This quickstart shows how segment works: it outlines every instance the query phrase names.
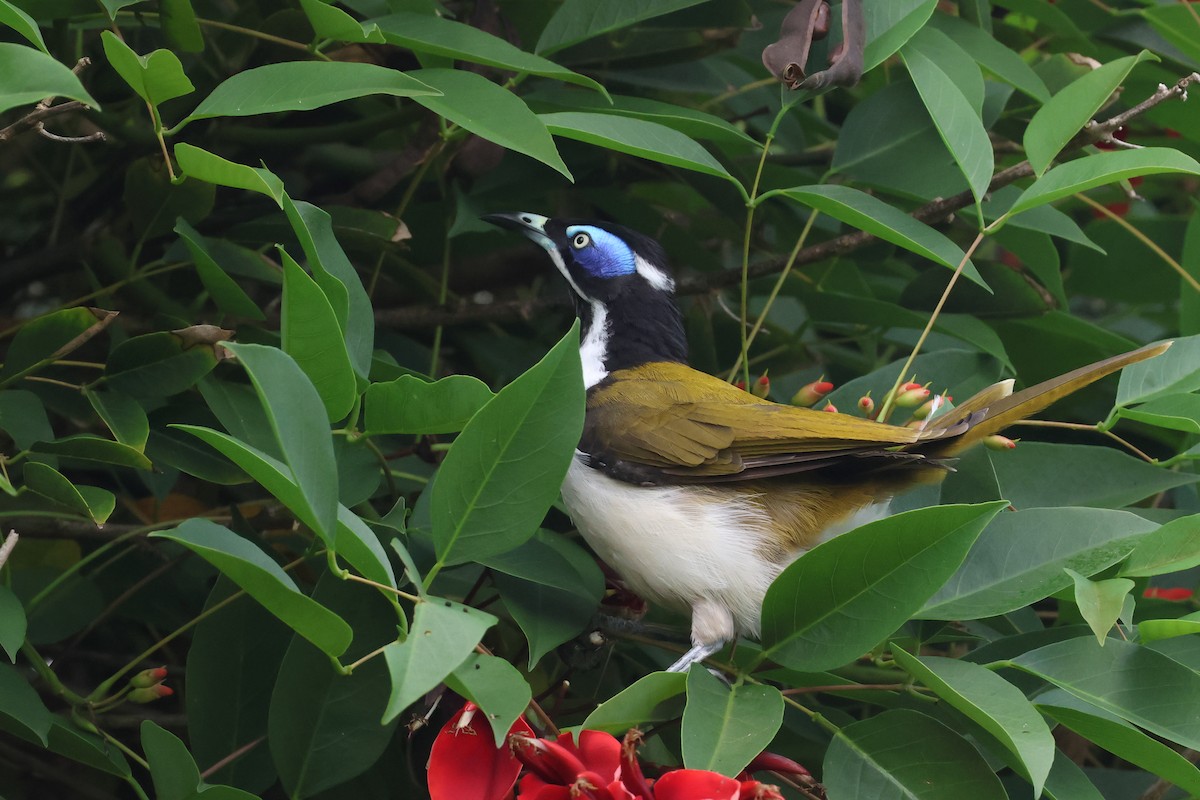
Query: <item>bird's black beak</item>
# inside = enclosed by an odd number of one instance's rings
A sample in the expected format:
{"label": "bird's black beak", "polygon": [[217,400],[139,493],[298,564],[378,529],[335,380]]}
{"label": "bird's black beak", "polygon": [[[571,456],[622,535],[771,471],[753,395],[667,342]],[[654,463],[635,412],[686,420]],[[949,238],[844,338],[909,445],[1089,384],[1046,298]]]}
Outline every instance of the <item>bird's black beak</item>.
{"label": "bird's black beak", "polygon": [[550,250],[555,248],[553,241],[544,229],[548,220],[547,216],[524,212],[517,213],[502,213],[488,214],[481,216],[483,220],[503,228],[518,231],[546,249]]}

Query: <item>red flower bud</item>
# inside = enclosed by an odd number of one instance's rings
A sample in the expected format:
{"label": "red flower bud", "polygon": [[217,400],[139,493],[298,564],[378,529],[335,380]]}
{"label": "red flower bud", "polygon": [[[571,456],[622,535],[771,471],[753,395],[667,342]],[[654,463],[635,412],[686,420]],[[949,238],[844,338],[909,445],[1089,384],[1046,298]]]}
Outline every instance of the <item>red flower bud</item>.
{"label": "red flower bud", "polygon": [[1143,593],[1143,597],[1149,599],[1158,599],[1172,601],[1185,601],[1191,599],[1195,594],[1193,590],[1180,587],[1152,587],[1145,588]]}
{"label": "red flower bud", "polygon": [[834,413],[838,413],[838,409],[830,402],[827,401],[825,406],[821,410],[824,412]]}
{"label": "red flower bud", "polygon": [[920,405],[929,399],[930,393],[929,389],[918,385],[916,388],[906,389],[902,387],[894,402],[894,406],[902,408],[913,408]]}
{"label": "red flower bud", "polygon": [[153,702],[163,697],[174,695],[174,690],[171,688],[162,684],[156,684],[148,687],[132,689],[126,697],[130,702],[142,704]]}
{"label": "red flower bud", "polygon": [[734,383],[735,387],[741,390],[746,391],[746,384],[744,380],[739,380]]}
{"label": "red flower bud", "polygon": [[770,381],[767,374],[764,374],[755,381],[750,390],[753,395],[759,398],[766,398],[770,390]]}
{"label": "red flower bud", "polygon": [[992,450],[1000,451],[1014,449],[1017,445],[1018,440],[1014,440],[998,434],[994,434],[983,439],[984,446]]}
{"label": "red flower bud", "polygon": [[800,388],[792,398],[791,403],[796,406],[811,408],[834,388],[834,384],[822,378],[807,384]]}
{"label": "red flower bud", "polygon": [[784,756],[764,751],[754,758],[746,768],[745,772],[752,773],[760,771],[771,771],[788,774],[792,774],[811,777],[810,771],[802,765]]}
{"label": "red flower bud", "polygon": [[130,686],[136,689],[142,689],[151,687],[162,682],[166,677],[169,671],[164,667],[158,667],[144,670],[138,673],[132,678],[129,681]]}
{"label": "red flower bud", "polygon": [[912,419],[920,420],[924,420],[931,416],[946,405],[949,397],[940,395],[929,399],[928,401],[914,409],[911,415]]}
{"label": "red flower bud", "polygon": [[866,415],[869,415],[873,413],[875,409],[875,405],[874,401],[868,394],[859,399],[857,404],[859,409]]}

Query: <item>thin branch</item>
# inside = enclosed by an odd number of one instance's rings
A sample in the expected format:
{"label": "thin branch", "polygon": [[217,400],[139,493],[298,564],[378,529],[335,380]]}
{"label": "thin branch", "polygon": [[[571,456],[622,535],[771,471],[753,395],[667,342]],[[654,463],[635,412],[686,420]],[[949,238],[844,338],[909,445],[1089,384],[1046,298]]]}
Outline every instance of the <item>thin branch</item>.
{"label": "thin branch", "polygon": [[1039,427],[1047,427],[1100,433],[1112,439],[1129,450],[1137,456],[1150,463],[1158,463],[1158,460],[1150,456],[1134,445],[1111,431],[1104,430],[1097,425],[1041,420],[1023,420],[1012,424]]}
{"label": "thin branch", "polygon": [[0,544],[0,568],[1,570],[13,551],[20,537],[15,530],[10,530],[2,544]]}
{"label": "thin branch", "polygon": [[206,779],[235,760],[248,752],[266,740],[266,736],[261,736],[238,748],[216,762],[201,773],[201,778]]}

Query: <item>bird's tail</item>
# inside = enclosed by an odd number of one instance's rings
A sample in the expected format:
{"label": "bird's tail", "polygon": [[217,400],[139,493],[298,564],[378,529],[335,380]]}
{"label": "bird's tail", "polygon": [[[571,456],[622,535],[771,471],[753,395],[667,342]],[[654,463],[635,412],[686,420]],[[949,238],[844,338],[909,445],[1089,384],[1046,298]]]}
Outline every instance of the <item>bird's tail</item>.
{"label": "bird's tail", "polygon": [[[1173,343],[1169,341],[1150,345],[1082,367],[1012,394],[1012,380],[1006,380],[988,387],[948,413],[932,421],[921,438],[931,444],[919,449],[931,457],[952,456],[1015,423],[1028,418],[1055,402],[1126,366],[1157,356],[1166,351]],[[966,432],[958,433],[964,423],[968,426]]]}

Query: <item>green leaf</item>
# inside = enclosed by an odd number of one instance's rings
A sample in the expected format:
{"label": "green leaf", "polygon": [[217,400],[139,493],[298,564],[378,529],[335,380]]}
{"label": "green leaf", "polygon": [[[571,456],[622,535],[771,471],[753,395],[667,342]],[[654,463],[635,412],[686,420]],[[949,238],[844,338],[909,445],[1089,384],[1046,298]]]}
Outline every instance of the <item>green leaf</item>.
{"label": "green leaf", "polygon": [[480,563],[489,568],[509,575],[572,593],[596,604],[604,591],[604,576],[592,557],[578,545],[559,534],[539,529],[533,538],[516,547],[481,559]]}
{"label": "green leaf", "polygon": [[1156,529],[1155,524],[1128,512],[1081,508],[1034,508],[1000,514],[986,528],[959,569],[928,601],[916,616],[923,619],[964,620],[996,616],[1021,608],[1069,586],[1072,579],[1063,571],[1069,568],[1089,577],[1117,563],[1132,551],[1137,543]]}
{"label": "green leaf", "polygon": [[[5,0],[0,0],[0,24],[10,27],[48,56],[50,55],[37,22],[20,8]],[[11,72],[5,72],[6,76],[12,76]]]}
{"label": "green leaf", "polygon": [[972,506],[941,506],[902,513],[858,528],[815,547],[787,567],[768,589],[763,605],[762,637],[763,647],[759,660],[772,659],[789,668],[816,672],[848,663],[892,633],[925,603],[931,593],[955,572],[986,525],[1007,504],[996,502]]}
{"label": "green leaf", "polygon": [[[881,200],[852,187],[837,185],[815,185],[777,190],[765,193],[760,200],[772,195],[780,194],[816,209],[838,220],[949,268],[956,269],[965,257],[964,250],[940,232]],[[963,273],[982,286],[987,286],[969,259]]]}
{"label": "green leaf", "polygon": [[1041,78],[1017,53],[999,42],[982,29],[958,17],[947,14],[936,14],[931,17],[929,26],[945,33],[956,42],[982,66],[998,77],[1034,99],[1044,103],[1052,96]]}
{"label": "green leaf", "polygon": [[1093,581],[1069,568],[1064,571],[1074,580],[1074,598],[1081,614],[1095,635],[1100,646],[1104,646],[1108,633],[1121,615],[1126,598],[1134,587],[1134,581],[1122,578]]}
{"label": "green leaf", "polygon": [[1194,613],[1177,619],[1151,619],[1145,620],[1139,624],[1137,629],[1139,641],[1144,644],[1182,636],[1200,633],[1200,616]]}
{"label": "green leaf", "polygon": [[1074,696],[1160,736],[1195,750],[1200,743],[1200,719],[1194,712],[1200,702],[1200,675],[1159,652],[1117,639],[1109,640],[1102,649],[1091,637],[1078,637],[1042,647],[1001,663],[1041,677]]}
{"label": "green leaf", "polygon": [[13,43],[0,42],[0,73],[6,77],[0,91],[0,114],[17,107],[35,104],[48,97],[64,97],[82,102],[93,108],[99,109],[99,105],[86,90],[71,70],[48,55],[37,50]]}
{"label": "green leaf", "polygon": [[1037,707],[1068,728],[1116,756],[1168,781],[1193,796],[1200,795],[1200,770],[1178,753],[1126,723],[1060,705],[1039,703]]}
{"label": "green leaf", "polygon": [[0,585],[0,646],[8,655],[11,662],[15,664],[16,660],[16,655],[25,639],[27,627],[27,620],[24,609],[19,598],[6,586]]}
{"label": "green leaf", "polygon": [[329,300],[321,288],[295,261],[286,251],[279,248],[284,268],[284,286],[281,320],[282,348],[308,376],[320,397],[330,422],[341,420],[347,415],[357,399],[357,384],[339,324]]}
{"label": "green leaf", "polygon": [[1192,28],[1196,23],[1190,9],[1183,4],[1172,4],[1147,8],[1133,13],[1140,13],[1165,40],[1184,53],[1194,62],[1200,61],[1200,45],[1197,41]]}
{"label": "green leaf", "polygon": [[694,664],[687,675],[687,699],[682,719],[681,742],[685,768],[707,770],[731,777],[739,773],[770,744],[783,722],[784,700],[778,689],[768,685],[740,684],[730,687],[712,675],[702,665]]}
{"label": "green leaf", "polygon": [[149,534],[178,542],[199,555],[232,580],[279,619],[330,656],[336,657],[345,651],[352,638],[352,631],[344,620],[300,592],[293,580],[278,565],[252,543],[222,526],[207,520],[197,518],[189,520],[174,529]]}
{"label": "green leaf", "polygon": [[496,748],[502,748],[510,728],[525,711],[532,697],[530,686],[517,669],[510,663],[494,656],[472,653],[458,668],[445,679],[448,687],[478,705],[485,714],[494,737]]}
{"label": "green leaf", "polygon": [[248,373],[270,422],[272,430],[296,485],[300,488],[315,531],[328,544],[332,544],[337,515],[338,498],[336,482],[330,479],[337,471],[325,409],[317,390],[295,361],[280,349],[260,345],[227,343],[225,347],[235,354]]}
{"label": "green leaf", "polygon": [[198,53],[204,50],[205,42],[192,5],[192,0],[162,0],[160,7],[162,29],[168,43],[173,49],[187,52]]}
{"label": "green leaf", "polygon": [[382,33],[374,22],[360,23],[354,17],[332,4],[331,0],[300,0],[300,4],[312,25],[314,31],[319,37],[341,41],[382,44],[386,41]]}
{"label": "green leaf", "polygon": [[383,718],[385,724],[394,719],[419,698],[443,680],[466,660],[487,630],[498,621],[491,615],[450,601],[431,598],[416,605],[408,638],[388,646],[384,652],[392,683],[392,689]]}
{"label": "green leaf", "polygon": [[140,451],[121,443],[85,434],[79,434],[61,438],[51,442],[38,442],[30,447],[32,452],[62,456],[80,461],[93,462],[129,467],[144,470],[152,469],[153,465],[147,457]]}
{"label": "green leaf", "polygon": [[863,797],[912,800],[960,800],[966,796],[977,800],[1005,800],[1007,796],[1000,782],[976,749],[951,729],[928,716],[906,709],[894,709],[844,727],[835,734],[825,755],[822,779],[830,800],[859,800]]}
{"label": "green leaf", "polygon": [[1130,554],[1119,574],[1126,577],[1146,577],[1187,570],[1200,565],[1200,513],[1169,521],[1141,540]]}
{"label": "green leaf", "polygon": [[38,739],[43,746],[47,745],[53,716],[45,706],[36,692],[14,667],[0,663],[0,715],[7,716]]}
{"label": "green leaf", "polygon": [[865,3],[863,8],[866,25],[867,41],[864,51],[864,73],[879,65],[897,51],[927,23],[937,6],[937,0],[891,0],[885,3]]}
{"label": "green leaf", "polygon": [[132,774],[128,763],[122,753],[108,742],[95,735],[79,730],[74,723],[56,716],[52,716],[49,734],[49,750],[81,763],[115,776],[126,778]]}
{"label": "green leaf", "polygon": [[9,435],[19,449],[28,449],[34,442],[53,439],[54,435],[41,400],[35,393],[21,390],[0,391],[0,429]]}
{"label": "green leaf", "polygon": [[461,431],[469,421],[494,395],[485,383],[474,377],[465,375],[453,375],[430,383],[412,375],[404,375],[393,381],[374,383],[368,388],[364,397],[366,435],[389,434],[430,434],[453,433]]}
{"label": "green leaf", "polygon": [[982,73],[969,53],[942,31],[931,25],[927,25],[915,34],[905,45],[905,51],[918,54],[935,65],[957,86],[977,117],[982,117],[985,94],[985,88]]}
{"label": "green leaf", "polygon": [[110,64],[127,84],[144,100],[156,107],[163,102],[192,93],[196,89],[185,74],[179,58],[169,50],[162,49],[156,50],[145,56],[140,56],[111,31],[101,31],[103,48]]}
{"label": "green leaf", "polygon": [[[364,772],[382,756],[393,736],[397,721],[380,725],[379,710],[387,703],[391,687],[386,666],[381,658],[372,658],[355,667],[351,675],[340,674],[326,655],[299,637],[294,637],[281,663],[271,696],[268,726],[268,745],[288,798],[308,797],[343,783]],[[345,619],[354,631],[354,641],[346,651],[345,660],[356,661],[395,639],[397,614],[389,602],[375,590],[339,579],[328,571],[320,577],[312,598]]]}
{"label": "green leaf", "polygon": [[687,676],[681,673],[655,672],[644,676],[622,690],[611,698],[599,704],[588,716],[581,725],[581,729],[598,730],[620,735],[633,728],[678,717],[684,708],[683,696],[687,687]]}
{"label": "green leaf", "polygon": [[979,665],[957,659],[934,657],[916,657],[893,645],[892,656],[907,672],[933,691],[942,700],[981,726],[1018,759],[1033,787],[1033,797],[1039,797],[1054,760],[1055,741],[1045,721],[1020,690],[996,674]]}
{"label": "green leaf", "polygon": [[573,182],[573,177],[562,160],[546,127],[518,96],[473,72],[450,69],[422,69],[410,74],[442,92],[441,96],[417,96],[416,101],[440,116],[483,138],[544,163]]}
{"label": "green leaf", "polygon": [[[308,503],[301,489],[285,464],[253,447],[221,432],[197,426],[173,425],[195,436],[208,444],[244,469],[250,476],[291,510],[301,522],[315,530],[316,524]],[[334,551],[364,576],[376,582],[396,587],[395,578],[386,554],[375,535],[358,516],[344,506],[338,505]]]}
{"label": "green leaf", "polygon": [[269,64],[239,72],[218,85],[174,131],[193,121],[216,117],[237,117],[288,111],[309,111],[349,99],[378,94],[400,97],[437,96],[441,91],[403,72],[369,63],[329,61],[289,61]]}
{"label": "green leaf", "polygon": [[1041,176],[1058,153],[1091,119],[1093,114],[1107,102],[1136,64],[1144,60],[1160,60],[1146,50],[1137,55],[1118,59],[1086,73],[1058,92],[1035,113],[1025,130],[1023,142],[1027,157],[1036,175]]}
{"label": "green leaf", "polygon": [[118,441],[139,450],[144,450],[149,434],[149,424],[145,410],[132,397],[116,391],[97,391],[86,387],[84,393],[91,405]]}
{"label": "green leaf", "polygon": [[587,40],[664,14],[698,5],[706,0],[607,0],[603,3],[596,3],[591,0],[565,0],[555,11],[543,29],[534,51],[548,54]]}
{"label": "green leaf", "polygon": [[16,335],[8,349],[4,363],[0,370],[0,387],[9,384],[58,358],[62,358],[106,328],[116,316],[116,312],[80,307],[56,311],[25,323]]}
{"label": "green leaf", "polygon": [[1135,408],[1118,408],[1117,413],[1118,418],[1125,418],[1162,428],[1190,433],[1200,433],[1200,395],[1192,394],[1181,394],[1157,398]]}
{"label": "green leaf", "polygon": [[940,135],[967,181],[978,205],[989,187],[994,169],[994,158],[991,143],[979,117],[959,88],[940,66],[919,49],[906,45],[901,53],[915,85]]}
{"label": "green leaf", "polygon": [[191,255],[199,277],[217,305],[224,313],[256,320],[264,320],[265,316],[259,307],[221,266],[216,256],[209,251],[210,241],[202,236],[183,218],[178,218],[174,231],[180,236]]}
{"label": "green leaf", "polygon": [[24,464],[24,476],[27,488],[37,493],[67,507],[99,524],[103,524],[115,509],[116,499],[112,493],[106,490],[94,487],[77,486],[56,470],[45,464],[33,461]]}
{"label": "green leaf", "polygon": [[218,358],[215,349],[216,342],[233,333],[211,326],[194,326],[174,331],[160,331],[127,339],[114,348],[105,366],[106,386],[140,400],[150,401],[184,392],[215,368]]}
{"label": "green leaf", "polygon": [[157,800],[190,800],[196,793],[201,784],[200,772],[188,749],[180,739],[150,720],[143,720],[140,727],[142,748],[148,762]]}
{"label": "green leaf", "polygon": [[1143,403],[1161,398],[1200,390],[1200,335],[1176,339],[1166,352],[1150,360],[1128,366],[1121,371],[1116,400],[1116,406],[1123,407]]}
{"label": "green leaf", "polygon": [[559,112],[538,115],[550,133],[658,162],[722,178],[740,184],[709,152],[689,137],[673,129],[655,122],[606,114],[582,112]]}
{"label": "green leaf", "polygon": [[389,43],[421,53],[428,53],[514,71],[534,74],[593,89],[607,97],[605,88],[593,79],[570,70],[544,58],[524,51],[505,40],[472,26],[433,15],[401,12],[372,20]]}
{"label": "green leaf", "polygon": [[1048,171],[1021,194],[1003,218],[1010,217],[1032,208],[1102,185],[1133,177],[1162,173],[1180,173],[1200,175],[1200,163],[1176,149],[1159,147],[1147,147],[1136,150],[1121,150],[1097,153],[1067,162]]}
{"label": "green leaf", "polygon": [[578,322],[542,360],[502,390],[470,420],[443,461],[432,488],[431,508],[434,544],[443,564],[456,564],[506,551],[531,537],[557,495],[582,431],[584,392],[578,349]]}
{"label": "green leaf", "polygon": [[174,148],[174,154],[182,173],[187,176],[211,183],[255,192],[266,195],[281,204],[284,196],[284,187],[282,182],[276,175],[265,168],[255,168],[229,161],[202,149],[185,143],[177,143]]}

